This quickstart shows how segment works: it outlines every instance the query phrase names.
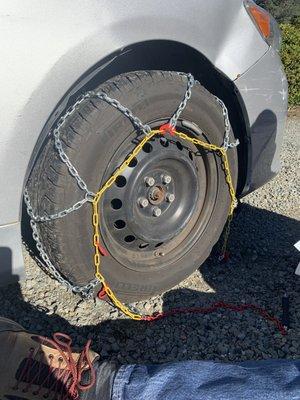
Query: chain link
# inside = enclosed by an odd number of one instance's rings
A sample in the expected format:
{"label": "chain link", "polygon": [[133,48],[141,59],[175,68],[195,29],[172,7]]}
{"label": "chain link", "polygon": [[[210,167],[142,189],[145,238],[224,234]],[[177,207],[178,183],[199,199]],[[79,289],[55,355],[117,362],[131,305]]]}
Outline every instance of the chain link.
{"label": "chain link", "polygon": [[228,111],[223,101],[216,96],[214,96],[217,102],[221,107],[224,120],[225,131],[224,135],[224,139],[222,147],[226,150],[229,148],[233,148],[239,145],[239,141],[237,138],[234,142],[230,142],[230,132],[231,128],[230,127],[230,123],[229,118]]}
{"label": "chain link", "polygon": [[188,101],[191,97],[192,92],[191,90],[195,83],[194,77],[193,77],[191,73],[186,75],[181,73],[178,75],[182,75],[186,76],[187,80],[187,87],[183,99],[179,105],[176,111],[171,118],[169,122],[170,125],[174,128],[175,128],[179,117],[186,106]]}
{"label": "chain link", "polygon": [[[72,163],[65,151],[64,152],[62,141],[60,137],[60,130],[64,125],[67,120],[78,108],[83,101],[90,98],[98,98],[106,102],[118,110],[128,118],[129,118],[135,127],[147,135],[151,130],[150,126],[142,123],[140,119],[133,114],[128,108],[124,106],[117,100],[110,97],[104,93],[97,93],[90,91],[79,97],[77,101],[72,106],[68,108],[64,115],[59,119],[55,128],[53,131],[54,141],[55,146],[61,160],[67,167],[70,173],[75,179],[80,189],[85,192],[85,198],[79,201],[72,206],[52,215],[44,216],[38,216],[34,214],[32,209],[28,210],[29,216],[37,222],[45,222],[64,217],[72,212],[77,210],[83,206],[87,201],[92,202],[95,195],[95,193],[89,190],[85,182],[79,174],[76,168]],[[24,195],[29,199],[28,190]]]}
{"label": "chain link", "polygon": [[[104,192],[110,188],[120,174],[128,167],[130,163],[142,149],[145,143],[149,141],[153,136],[163,134],[161,130],[151,130],[150,126],[142,123],[140,119],[133,114],[129,109],[121,104],[118,100],[111,98],[104,92],[98,93],[89,91],[78,98],[72,106],[68,108],[64,115],[60,117],[53,132],[54,140],[54,144],[61,160],[67,167],[70,174],[76,181],[80,189],[85,192],[85,197],[77,202],[72,206],[54,214],[50,215],[39,216],[34,213],[27,188],[24,190],[24,199],[26,204],[32,230],[32,234],[41,257],[45,264],[45,268],[49,274],[74,293],[78,293],[85,298],[92,298],[95,287],[100,283],[108,296],[117,307],[125,314],[132,318],[138,320],[143,319],[143,317],[120,302],[108,285],[100,271],[100,219],[98,213],[98,204]],[[107,103],[118,110],[129,119],[138,130],[145,134],[145,136],[121,165],[114,173],[97,193],[95,193],[89,190],[86,183],[80,176],[76,168],[73,164],[64,150],[60,134],[60,130],[64,125],[70,116],[77,110],[81,103],[90,98],[97,98]],[[95,275],[94,279],[84,286],[76,286],[66,280],[56,267],[52,263],[44,249],[37,227],[37,222],[45,222],[61,218],[81,208],[87,202],[92,202],[93,215],[92,222],[94,231],[93,240],[93,244],[95,251],[94,257]],[[227,149],[238,145],[238,140],[230,144],[230,125],[228,113],[226,106],[219,98],[215,97],[222,110],[225,128],[224,139],[222,147],[202,141],[196,138],[192,138],[181,132],[177,132],[175,129],[178,119],[186,106],[188,101],[191,97],[191,90],[195,83],[194,77],[190,74],[178,73],[187,77],[187,87],[182,101],[179,105],[176,111],[169,121],[170,126],[174,129],[172,132],[184,140],[189,141],[208,150],[216,152],[221,157],[224,169],[225,179],[228,186],[231,199],[223,248],[226,247],[229,234],[230,224],[237,201],[231,176],[227,153]]]}
{"label": "chain link", "polygon": [[66,165],[68,169],[70,174],[74,177],[80,189],[86,192],[87,195],[92,197],[95,195],[92,191],[88,190],[86,182],[82,179],[78,172],[76,168],[72,163],[63,148],[63,145],[60,136],[60,130],[64,125],[70,116],[77,110],[81,103],[87,99],[93,98],[97,98],[102,100],[118,110],[129,119],[130,119],[134,126],[142,132],[147,135],[151,130],[150,126],[142,123],[140,119],[133,114],[128,108],[124,106],[117,100],[110,97],[104,92],[100,93],[96,93],[92,91],[90,91],[79,97],[77,101],[69,108],[67,110],[65,114],[59,119],[55,128],[53,131],[54,141],[55,146],[58,152],[60,158],[62,162]]}
{"label": "chain link", "polygon": [[151,129],[149,125],[145,124],[142,123],[140,119],[133,114],[129,109],[121,104],[118,100],[110,98],[106,93],[102,92],[103,93],[96,93],[95,96],[100,99],[106,102],[118,110],[130,120],[137,129],[141,131],[146,135],[151,131]]}
{"label": "chain link", "polygon": [[58,152],[60,158],[62,162],[66,165],[68,169],[70,174],[74,177],[80,189],[84,191],[89,195],[93,196],[95,194],[87,189],[87,185],[83,179],[80,176],[77,170],[70,160],[63,148],[62,142],[60,136],[60,130],[65,124],[68,119],[78,108],[81,103],[92,96],[94,92],[88,92],[83,95],[79,97],[75,103],[70,107],[67,110],[63,116],[61,116],[57,123],[57,124],[53,131],[54,141],[55,146]]}
{"label": "chain link", "polygon": [[27,211],[30,217],[36,222],[48,222],[57,219],[62,218],[76,210],[80,209],[86,202],[92,202],[94,197],[90,198],[86,194],[85,198],[77,202],[73,205],[72,206],[54,214],[41,216],[35,215],[31,206],[30,199],[27,188],[25,188],[24,193],[24,199],[27,206]]}
{"label": "chain link", "polygon": [[82,297],[87,299],[92,297],[94,288],[99,283],[97,279],[94,279],[84,286],[77,286],[72,284],[66,279],[63,276],[58,270],[52,263],[44,248],[40,238],[36,222],[33,218],[33,214],[32,207],[28,193],[27,187],[24,192],[24,200],[27,207],[27,212],[31,218],[30,223],[32,230],[32,235],[34,240],[36,244],[36,247],[44,263],[44,267],[51,277],[55,279],[68,289],[77,294],[80,294]]}

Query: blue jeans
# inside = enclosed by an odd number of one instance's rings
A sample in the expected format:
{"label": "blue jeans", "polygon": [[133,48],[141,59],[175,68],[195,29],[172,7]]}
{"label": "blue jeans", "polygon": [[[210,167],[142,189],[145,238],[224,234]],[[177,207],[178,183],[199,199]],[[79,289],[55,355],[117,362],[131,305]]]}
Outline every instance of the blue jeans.
{"label": "blue jeans", "polygon": [[116,375],[113,386],[112,400],[223,400],[300,400],[300,360],[271,360],[269,361],[255,361],[236,363],[222,363],[206,361],[191,361],[148,366],[140,365],[132,365],[122,366]]}

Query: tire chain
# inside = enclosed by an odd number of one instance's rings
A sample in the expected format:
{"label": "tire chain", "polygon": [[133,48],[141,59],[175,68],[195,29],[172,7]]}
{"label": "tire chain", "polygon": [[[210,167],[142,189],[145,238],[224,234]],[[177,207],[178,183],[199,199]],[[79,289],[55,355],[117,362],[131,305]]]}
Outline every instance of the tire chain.
{"label": "tire chain", "polygon": [[[52,221],[63,217],[81,208],[84,204],[88,202],[92,203],[95,197],[95,193],[89,190],[86,183],[82,178],[64,150],[60,135],[60,130],[65,124],[68,119],[78,108],[83,102],[89,99],[96,98],[104,101],[118,110],[131,121],[134,126],[143,134],[147,136],[151,131],[150,126],[142,123],[142,121],[131,112],[131,110],[124,106],[117,100],[110,97],[105,92],[99,92],[89,91],[79,97],[73,105],[69,107],[63,115],[59,118],[53,131],[54,143],[56,149],[61,160],[67,167],[70,174],[76,181],[80,189],[85,192],[84,198],[78,201],[72,206],[53,214],[40,216],[36,215],[33,210],[27,186],[24,190],[24,200],[27,208],[27,212],[30,218],[30,222],[33,238],[40,256],[44,263],[44,267],[46,272],[73,293],[81,295],[84,299],[89,299],[93,297],[95,287],[100,284],[97,278],[93,279],[84,286],[77,286],[68,281],[52,263],[43,246],[38,230],[37,223],[42,223]],[[193,84],[200,82],[194,80],[193,74],[178,73],[178,75],[187,77],[187,87],[183,99],[168,123],[175,129],[178,120],[187,103],[191,97]],[[228,148],[236,147],[239,143],[238,139],[230,143],[230,123],[227,109],[223,101],[216,96],[213,96],[220,106],[223,114],[225,130],[224,135],[223,147],[226,152]]]}

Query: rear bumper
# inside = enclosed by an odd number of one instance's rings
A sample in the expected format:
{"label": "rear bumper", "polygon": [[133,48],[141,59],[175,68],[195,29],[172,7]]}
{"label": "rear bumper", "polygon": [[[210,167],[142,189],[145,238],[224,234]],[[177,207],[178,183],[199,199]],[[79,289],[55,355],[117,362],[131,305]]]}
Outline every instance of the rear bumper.
{"label": "rear bumper", "polygon": [[263,185],[278,173],[280,169],[280,153],[287,113],[288,91],[287,81],[279,55],[276,51],[271,48],[256,64],[234,82],[237,88],[243,103],[244,103],[245,117],[248,127],[248,137],[249,153],[246,183],[243,193],[244,195]]}

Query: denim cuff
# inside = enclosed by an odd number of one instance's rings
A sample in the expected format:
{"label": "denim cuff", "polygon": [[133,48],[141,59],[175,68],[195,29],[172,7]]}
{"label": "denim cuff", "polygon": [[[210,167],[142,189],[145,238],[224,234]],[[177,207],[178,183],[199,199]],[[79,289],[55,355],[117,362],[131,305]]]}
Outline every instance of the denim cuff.
{"label": "denim cuff", "polygon": [[124,395],[124,386],[128,384],[130,380],[130,377],[136,365],[122,365],[119,369],[115,376],[113,385],[112,398],[111,400],[124,400],[123,393]]}

